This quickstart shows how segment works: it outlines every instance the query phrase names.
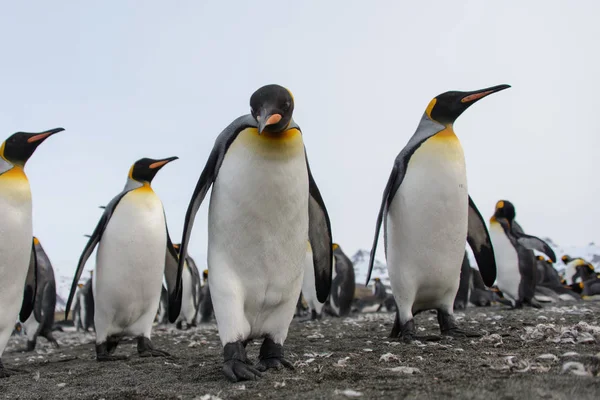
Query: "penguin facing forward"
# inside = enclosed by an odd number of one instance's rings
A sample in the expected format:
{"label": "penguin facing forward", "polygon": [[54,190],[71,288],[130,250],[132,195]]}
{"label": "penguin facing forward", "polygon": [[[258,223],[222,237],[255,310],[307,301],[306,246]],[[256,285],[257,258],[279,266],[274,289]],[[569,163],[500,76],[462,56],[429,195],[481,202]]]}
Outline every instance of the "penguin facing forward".
{"label": "penguin facing forward", "polygon": [[492,286],[496,275],[493,249],[482,217],[468,194],[464,153],[453,127],[455,120],[468,108],[482,98],[510,87],[509,85],[501,85],[471,92],[450,91],[439,95],[431,100],[422,117],[415,133],[395,160],[391,175],[384,190],[381,207],[379,211],[369,265],[368,281],[373,266],[381,225],[384,224],[384,244],[392,289],[398,307],[391,337],[399,336],[405,341],[411,341],[415,336],[414,315],[425,310],[436,309],[442,335],[464,336],[466,332],[459,329],[453,316],[453,302],[459,286],[461,265],[464,255],[466,238],[473,251],[484,280],[488,286]]}
{"label": "penguin facing forward", "polygon": [[534,299],[537,279],[536,275],[537,271],[533,250],[539,251],[545,254],[555,263],[556,257],[553,251],[547,243],[537,237],[525,234],[519,229],[514,229],[514,219],[516,215],[514,205],[505,199],[497,202],[494,214],[490,220],[490,231],[498,270],[497,285],[504,297],[512,303],[513,308],[520,308],[524,303],[538,308],[542,306]]}
{"label": "penguin facing forward", "polygon": [[330,299],[330,307],[338,317],[345,317],[350,314],[352,305],[354,299],[355,285],[355,276],[354,267],[352,262],[343,251],[339,244],[333,243],[334,266],[332,276],[332,285]]}
{"label": "penguin facing forward", "polygon": [[[14,328],[15,321],[18,315],[21,321],[26,321],[30,316],[34,308],[36,289],[35,252],[32,242],[33,233],[32,218],[32,200],[29,182],[24,170],[25,164],[40,144],[49,137],[65,129],[58,128],[39,133],[18,132],[13,134],[0,145],[0,223],[2,227],[0,232],[0,357],[1,357]],[[4,368],[0,359],[0,378],[9,376],[9,371]]]}
{"label": "penguin facing forward", "polygon": [[178,257],[169,237],[164,210],[160,200],[151,187],[151,183],[155,175],[164,166],[178,157],[164,159],[143,158],[135,162],[130,170],[124,190],[110,201],[83,252],[79,261],[67,303],[65,320],[68,314],[78,282],[86,262],[96,246],[98,247],[93,285],[94,299],[94,318],[96,333],[96,355],[98,361],[113,361],[127,358],[112,355],[122,336],[136,336],[139,356],[144,357],[169,355],[154,348],[150,340],[152,326],[160,298],[163,272],[169,294],[169,318],[176,318],[179,314],[181,303],[181,270],[178,266]]}
{"label": "penguin facing forward", "polygon": [[301,292],[307,304],[312,320],[322,319],[322,311],[325,304],[318,300],[317,295],[315,281],[315,273],[313,261],[313,255],[310,243],[308,241],[307,244],[306,255],[304,265],[304,272]]}
{"label": "penguin facing forward", "polygon": [[[294,100],[289,90],[278,85],[267,85],[258,89],[250,98],[251,114],[239,117],[219,135],[195,189],[186,214],[182,243],[182,258],[186,253],[194,218],[209,188],[213,186],[209,209],[208,261],[210,289],[220,337],[224,348],[224,374],[231,381],[254,379],[267,369],[285,367],[293,369],[292,364],[284,358],[283,345],[288,333],[302,285],[307,239],[311,244],[314,262],[315,282],[318,300],[324,302],[331,288],[332,247],[330,223],[324,203],[310,170],[300,128],[293,120]],[[245,346],[249,340],[264,338],[256,366],[249,366]]]}
{"label": "penguin facing forward", "polygon": [[54,325],[54,321],[56,301],[56,286],[53,268],[51,263],[38,238],[33,236],[34,255],[37,268],[36,275],[36,293],[34,309],[30,316],[23,324],[27,335],[27,346],[26,351],[34,351],[38,335],[46,338],[55,348],[59,347],[57,342],[53,336],[52,332]]}

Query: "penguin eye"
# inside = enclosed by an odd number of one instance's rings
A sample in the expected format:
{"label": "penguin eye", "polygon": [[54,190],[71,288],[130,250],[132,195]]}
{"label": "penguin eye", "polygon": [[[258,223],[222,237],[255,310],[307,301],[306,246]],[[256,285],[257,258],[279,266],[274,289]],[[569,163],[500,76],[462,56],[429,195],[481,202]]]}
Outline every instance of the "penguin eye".
{"label": "penguin eye", "polygon": [[284,105],[284,111],[290,110],[289,109],[291,105],[291,102],[289,100],[285,102]]}

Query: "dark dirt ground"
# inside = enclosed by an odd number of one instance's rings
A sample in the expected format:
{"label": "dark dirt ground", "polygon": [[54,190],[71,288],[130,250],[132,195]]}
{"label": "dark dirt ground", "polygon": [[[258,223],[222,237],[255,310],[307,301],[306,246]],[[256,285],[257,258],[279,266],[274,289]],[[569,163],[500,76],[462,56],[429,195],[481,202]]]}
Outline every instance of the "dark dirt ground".
{"label": "dark dirt ground", "polygon": [[[346,319],[328,318],[315,322],[301,322],[297,319],[292,323],[286,345],[286,357],[296,365],[296,370],[268,371],[261,380],[231,384],[221,374],[222,354],[215,323],[184,331],[156,327],[153,336],[156,347],[171,352],[174,358],[138,358],[134,341],[120,344],[116,354],[131,354],[130,360],[100,364],[95,359],[93,334],[84,335],[71,332],[56,332],[61,349],[53,350],[42,337],[34,354],[15,351],[25,344],[25,339],[13,337],[3,357],[5,366],[21,370],[18,374],[0,381],[0,398],[23,399],[77,398],[84,399],[253,399],[394,398],[535,399],[600,399],[600,301],[546,307],[542,310],[528,309],[514,311],[499,307],[473,308],[456,314],[461,326],[488,333],[480,339],[447,339],[437,342],[405,344],[387,339],[393,320],[391,313],[361,314]],[[420,333],[439,334],[436,315],[424,312],[415,319]],[[255,360],[260,346],[249,344],[249,355]]]}

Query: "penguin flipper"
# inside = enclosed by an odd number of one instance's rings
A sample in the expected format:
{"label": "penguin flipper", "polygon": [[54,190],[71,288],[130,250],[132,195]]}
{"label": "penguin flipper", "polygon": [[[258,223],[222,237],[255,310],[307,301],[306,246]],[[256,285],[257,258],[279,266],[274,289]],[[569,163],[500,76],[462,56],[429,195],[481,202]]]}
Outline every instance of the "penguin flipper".
{"label": "penguin flipper", "polygon": [[554,264],[556,261],[556,256],[554,252],[548,244],[544,241],[535,236],[529,235],[522,233],[515,234],[515,235],[519,244],[531,250],[536,250],[542,252],[548,256]]}
{"label": "penguin flipper", "polygon": [[184,261],[187,255],[187,250],[190,237],[196,214],[202,203],[207,193],[217,176],[227,151],[240,132],[247,128],[253,127],[256,128],[257,124],[252,116],[249,114],[238,118],[222,131],[217,138],[204,168],[199,178],[186,212],[179,256],[179,269],[182,270]]}
{"label": "penguin flipper", "polygon": [[306,162],[309,181],[309,239],[312,249],[315,278],[315,282],[317,298],[319,302],[324,303],[329,295],[331,289],[333,260],[332,237],[330,221],[327,210],[319,190],[313,177],[306,157]]}
{"label": "penguin flipper", "polygon": [[479,269],[484,282],[490,288],[496,279],[496,263],[492,243],[484,220],[470,196],[469,195],[468,224],[468,229],[467,240],[474,254]]}
{"label": "penguin flipper", "polygon": [[97,225],[89,239],[80,257],[70,291],[65,311],[65,320],[67,320],[72,302],[77,288],[77,284],[83,272],[85,264],[99,242],[106,227],[119,202],[131,189],[123,191],[113,198],[107,205]]}
{"label": "penguin flipper", "polygon": [[183,264],[179,262],[179,258],[172,242],[167,228],[166,234],[167,238],[165,261],[165,270],[164,272],[167,285],[168,299],[168,314],[169,322],[174,323],[180,314],[182,301],[182,270]]}
{"label": "penguin flipper", "polygon": [[31,251],[29,268],[27,273],[24,290],[22,305],[19,316],[20,322],[25,322],[29,317],[34,309],[37,289],[37,259],[35,251],[35,246],[32,237],[32,249]]}

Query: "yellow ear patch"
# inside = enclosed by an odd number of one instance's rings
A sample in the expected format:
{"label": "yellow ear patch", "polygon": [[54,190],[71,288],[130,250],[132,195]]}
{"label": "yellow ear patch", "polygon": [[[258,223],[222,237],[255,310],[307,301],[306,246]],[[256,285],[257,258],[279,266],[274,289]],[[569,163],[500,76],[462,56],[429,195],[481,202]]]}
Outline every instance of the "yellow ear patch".
{"label": "yellow ear patch", "polygon": [[496,209],[499,209],[504,208],[504,202],[502,201],[498,201],[496,205]]}
{"label": "yellow ear patch", "polygon": [[434,107],[437,102],[437,99],[435,98],[433,98],[428,105],[425,112],[426,112],[426,114],[429,118],[433,118],[431,116],[431,113]]}
{"label": "yellow ear patch", "polygon": [[333,243],[332,245],[332,249],[335,250],[339,248],[339,245],[337,243]]}
{"label": "yellow ear patch", "polygon": [[35,245],[39,245],[39,243],[40,243],[38,238],[36,236],[35,238],[34,236],[33,241]]}
{"label": "yellow ear patch", "polygon": [[494,215],[490,218],[489,222],[490,220],[490,223],[496,223],[497,221],[495,216]]}
{"label": "yellow ear patch", "polygon": [[208,269],[205,269],[203,272],[203,274],[208,275]]}

